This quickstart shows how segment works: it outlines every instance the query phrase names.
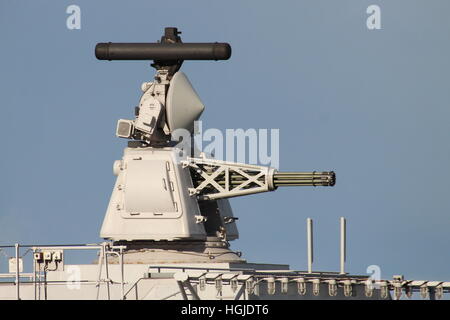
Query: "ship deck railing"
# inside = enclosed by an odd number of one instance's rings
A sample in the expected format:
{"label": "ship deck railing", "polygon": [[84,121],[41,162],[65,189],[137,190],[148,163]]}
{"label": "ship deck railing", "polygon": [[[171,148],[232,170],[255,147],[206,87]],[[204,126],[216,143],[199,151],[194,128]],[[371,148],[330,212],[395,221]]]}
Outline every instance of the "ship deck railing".
{"label": "ship deck railing", "polygon": [[[368,276],[336,272],[281,270],[261,270],[253,268],[226,268],[156,265],[149,265],[147,275],[128,284],[131,288],[125,293],[124,258],[125,246],[116,246],[108,242],[96,244],[48,245],[21,245],[17,243],[13,245],[0,245],[0,254],[12,260],[13,271],[10,266],[10,273],[0,273],[0,285],[11,284],[15,286],[16,292],[16,299],[21,300],[20,291],[22,285],[34,285],[34,299],[41,299],[40,292],[40,286],[44,280],[45,285],[56,285],[67,284],[71,281],[46,280],[46,274],[52,270],[43,269],[36,264],[35,254],[49,251],[70,250],[97,250],[99,257],[97,262],[98,268],[98,276],[96,280],[76,280],[80,284],[95,284],[97,288],[97,299],[99,298],[100,286],[104,286],[107,290],[107,299],[111,299],[110,285],[120,285],[121,291],[120,297],[124,300],[128,294],[140,281],[158,278],[165,278],[174,279],[178,284],[183,297],[188,298],[185,291],[183,295],[184,287],[191,288],[193,283],[201,288],[208,283],[213,284],[220,288],[224,285],[239,285],[247,290],[248,294],[257,294],[258,284],[265,283],[269,294],[273,294],[276,283],[280,283],[281,293],[286,293],[289,283],[296,282],[300,294],[304,294],[305,283],[312,284],[312,288],[317,288],[321,284],[328,284],[330,294],[336,287],[343,287],[345,293],[350,293],[353,285],[363,285],[367,296],[372,293],[374,289],[379,289],[383,296],[387,296],[392,291],[396,300],[405,295],[409,297],[415,292],[419,292],[421,297],[433,299],[440,298],[445,294],[450,293],[450,282],[421,280],[406,280],[401,276],[396,276],[391,280],[374,279]],[[116,255],[120,269],[120,281],[112,281],[109,276],[108,259],[112,255]],[[31,252],[33,253],[33,272],[23,272],[23,257]],[[14,249],[14,255],[10,257],[6,254],[6,249]],[[199,298],[197,293],[191,289],[192,296]],[[26,249],[21,256],[21,250]]]}

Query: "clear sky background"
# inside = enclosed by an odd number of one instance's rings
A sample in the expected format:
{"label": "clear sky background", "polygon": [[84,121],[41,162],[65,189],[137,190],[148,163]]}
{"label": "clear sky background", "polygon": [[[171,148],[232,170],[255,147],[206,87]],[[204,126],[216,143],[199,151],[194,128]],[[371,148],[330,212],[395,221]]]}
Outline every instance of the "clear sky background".
{"label": "clear sky background", "polygon": [[[380,265],[383,279],[399,273],[413,279],[450,280],[450,186],[450,82],[450,1],[375,0],[303,1],[166,1],[0,0],[0,158],[1,170],[0,197],[0,244],[22,243],[55,244],[100,242],[99,232],[115,179],[112,173],[113,161],[121,158],[126,141],[115,137],[116,120],[131,117],[140,96],[140,83],[151,80],[154,72],[147,62],[109,62],[95,60],[94,49],[96,42],[153,42],[159,39],[167,26],[179,27],[184,42],[229,42],[234,50],[231,59],[225,62],[185,62],[182,69],[189,77],[206,106],[202,119],[204,128],[280,128],[280,170],[336,170],[338,182],[334,188],[281,188],[274,192],[232,199],[231,203],[239,220],[240,239],[231,243],[234,249],[243,251],[248,261],[290,264],[295,269],[306,269],[305,219],[310,216],[315,222],[315,270],[337,271],[339,267],[339,216],[347,217],[348,241],[347,272],[365,274],[368,265]],[[68,30],[66,8],[73,3],[81,7],[81,30]],[[381,30],[368,30],[366,9],[372,3],[381,7]]]}

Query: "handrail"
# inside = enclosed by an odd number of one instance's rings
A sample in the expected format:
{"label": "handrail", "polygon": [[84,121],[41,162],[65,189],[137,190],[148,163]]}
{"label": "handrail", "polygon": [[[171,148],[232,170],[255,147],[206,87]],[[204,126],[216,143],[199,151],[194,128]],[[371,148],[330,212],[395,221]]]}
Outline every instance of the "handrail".
{"label": "handrail", "polygon": [[[123,250],[127,247],[122,245],[113,245],[110,243],[104,242],[99,244],[58,244],[36,245],[23,245],[16,243],[13,245],[0,245],[0,251],[6,258],[10,258],[3,249],[10,248],[14,248],[14,258],[16,262],[16,267],[13,273],[0,273],[0,278],[15,278],[14,282],[4,281],[0,283],[1,284],[9,284],[13,283],[16,287],[16,299],[21,300],[20,292],[21,284],[34,284],[35,288],[35,299],[37,298],[36,293],[38,281],[39,283],[39,293],[42,275],[39,273],[43,272],[45,273],[49,271],[36,270],[36,264],[33,259],[33,273],[20,272],[20,264],[19,262],[22,257],[20,254],[20,248],[29,248],[24,255],[31,251],[34,253],[46,250],[102,250],[102,253],[105,259],[105,267],[108,268],[107,254],[114,254],[118,256],[121,269],[121,274],[122,300],[124,297],[124,280],[123,257]],[[109,279],[108,269],[106,269],[106,279],[101,279],[101,268],[98,281],[84,280],[76,281],[81,284],[94,283],[100,286],[101,283],[106,283],[108,287],[108,299],[110,298],[109,289],[109,284],[113,284],[117,283]],[[53,284],[58,284],[67,283],[67,281],[47,281],[44,275],[44,285]],[[20,281],[24,278],[28,278],[32,281]],[[118,249],[119,253],[115,251],[113,251]]]}

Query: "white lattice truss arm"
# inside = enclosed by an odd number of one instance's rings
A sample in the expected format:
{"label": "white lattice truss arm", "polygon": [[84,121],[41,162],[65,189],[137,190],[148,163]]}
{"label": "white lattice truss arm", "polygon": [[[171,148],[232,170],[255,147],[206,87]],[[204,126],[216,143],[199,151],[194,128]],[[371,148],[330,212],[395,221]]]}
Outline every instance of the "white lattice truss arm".
{"label": "white lattice truss arm", "polygon": [[190,167],[193,171],[198,180],[192,179],[199,182],[196,186],[194,181],[194,188],[188,188],[190,195],[197,195],[200,199],[209,200],[221,199],[275,190],[273,180],[273,176],[275,169],[269,167],[236,163],[204,158],[192,158],[188,157],[187,160],[182,162],[183,167]]}

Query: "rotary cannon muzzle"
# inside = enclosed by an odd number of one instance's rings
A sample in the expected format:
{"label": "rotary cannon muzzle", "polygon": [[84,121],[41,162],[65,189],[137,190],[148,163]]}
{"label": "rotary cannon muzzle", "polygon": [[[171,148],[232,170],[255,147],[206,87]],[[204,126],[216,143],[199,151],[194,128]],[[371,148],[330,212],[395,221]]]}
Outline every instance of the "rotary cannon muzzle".
{"label": "rotary cannon muzzle", "polygon": [[336,181],[336,176],[333,171],[327,172],[275,172],[273,175],[273,183],[274,187],[285,186],[334,186]]}
{"label": "rotary cannon muzzle", "polygon": [[227,43],[112,43],[98,43],[95,48],[95,54],[97,59],[102,60],[152,60],[164,62],[165,61],[192,60],[228,60],[231,55],[231,46]]}

